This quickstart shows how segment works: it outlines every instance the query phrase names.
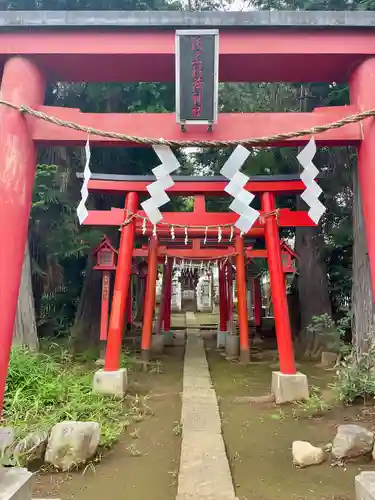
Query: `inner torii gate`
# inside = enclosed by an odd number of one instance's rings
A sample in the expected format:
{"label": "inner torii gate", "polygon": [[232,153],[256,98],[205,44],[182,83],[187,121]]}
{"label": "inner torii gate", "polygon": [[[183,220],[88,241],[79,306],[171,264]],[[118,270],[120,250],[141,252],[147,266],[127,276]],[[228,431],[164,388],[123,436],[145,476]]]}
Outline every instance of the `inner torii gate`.
{"label": "inner torii gate", "polygon": [[[2,69],[0,123],[0,216],[2,235],[0,250],[0,315],[1,321],[0,344],[0,404],[2,404],[13,332],[30,209],[38,146],[84,146],[90,133],[90,142],[96,146],[134,146],[135,137],[161,137],[177,141],[242,140],[246,144],[251,138],[264,137],[257,147],[280,146],[304,146],[311,135],[309,130],[375,108],[375,14],[371,12],[273,12],[108,12],[104,13],[89,12],[11,12],[1,12],[0,43],[0,65]],[[76,109],[44,106],[46,81],[73,82],[172,82],[175,78],[175,29],[182,28],[215,28],[220,30],[219,59],[219,77],[221,82],[349,82],[351,105],[317,109],[310,113],[220,113],[213,129],[198,126],[182,130],[176,123],[175,113],[82,113]],[[329,127],[323,132],[315,129],[314,134],[318,144],[327,146],[350,145],[358,148],[358,165],[373,290],[375,287],[375,217],[373,207],[373,194],[375,190],[375,120],[372,115],[361,123],[349,123],[339,128]],[[107,370],[116,370],[116,356],[120,334],[111,334]],[[133,212],[138,209],[137,192],[127,195],[126,208]],[[136,224],[130,224],[123,229],[123,239],[133,240]],[[92,133],[92,128],[128,134],[127,138],[109,134],[100,136]],[[303,130],[307,135],[292,134],[274,141],[266,138],[276,134]],[[273,196],[264,193],[264,211],[272,211]],[[277,222],[272,218],[265,233],[277,233]],[[122,222],[122,214],[112,214],[117,224]],[[113,316],[112,333],[120,326]],[[120,257],[122,270],[127,266]],[[117,300],[121,309],[121,299],[117,293]],[[256,227],[254,231],[263,231],[263,227]],[[280,213],[280,224],[285,216]]]}
{"label": "inner torii gate", "polygon": [[[188,268],[193,262],[195,267],[201,268],[210,263],[217,264],[219,273],[219,308],[220,318],[218,332],[220,332],[222,342],[228,332],[228,325],[231,321],[232,312],[229,298],[232,286],[228,279],[229,275],[227,266],[232,264],[232,260],[236,256],[235,246],[229,242],[220,242],[213,240],[207,240],[207,246],[204,246],[199,238],[194,238],[188,248],[184,240],[180,239],[176,241],[164,242],[159,242],[158,253],[159,263],[164,264],[160,309],[155,333],[160,334],[163,325],[163,333],[167,342],[171,342],[171,316],[172,264],[176,261],[178,266],[185,262]],[[252,283],[248,284],[254,306],[254,328],[261,326],[261,313],[262,305],[259,278],[253,278]],[[286,243],[282,241],[280,245],[284,276],[297,270],[288,262],[297,255],[288,247],[288,252],[285,248]],[[247,246],[245,241],[245,258],[250,262],[256,259],[267,259],[267,249],[253,249],[251,245]],[[133,257],[148,258],[148,245],[133,250]]]}
{"label": "inner torii gate", "polygon": [[[169,191],[172,195],[185,196],[194,196],[193,212],[163,212],[162,223],[153,226],[139,207],[138,195],[147,194],[147,188],[153,177],[94,174],[88,184],[89,192],[122,193],[126,194],[125,210],[116,208],[109,210],[89,210],[84,225],[107,226],[123,226],[121,237],[105,362],[105,370],[118,370],[132,262],[132,257],[146,254],[144,249],[134,250],[135,240],[145,236],[150,237],[147,253],[148,261],[148,270],[142,338],[142,358],[149,361],[150,356],[158,260],[159,256],[215,260],[222,256],[233,256],[235,261],[238,302],[238,311],[240,338],[240,360],[248,361],[250,357],[246,287],[245,257],[256,251],[245,250],[244,238],[237,231],[233,234],[233,225],[237,216],[232,212],[213,213],[206,210],[206,196],[221,196],[226,183],[222,177],[174,177],[175,184]],[[281,372],[285,374],[296,374],[284,276],[282,264],[279,227],[316,226],[306,212],[276,207],[276,195],[298,195],[306,188],[298,176],[253,176],[244,188],[260,196],[262,209],[258,220],[245,236],[265,238],[267,256],[271,281],[275,321]],[[194,238],[193,249],[161,249],[157,237],[162,237],[172,244],[174,238],[185,239]],[[230,245],[232,235],[234,240],[234,252],[229,253],[220,248],[215,249],[205,244],[206,238],[218,238],[219,227],[223,245]],[[223,303],[222,317],[225,315]],[[259,256],[265,256],[263,250]]]}

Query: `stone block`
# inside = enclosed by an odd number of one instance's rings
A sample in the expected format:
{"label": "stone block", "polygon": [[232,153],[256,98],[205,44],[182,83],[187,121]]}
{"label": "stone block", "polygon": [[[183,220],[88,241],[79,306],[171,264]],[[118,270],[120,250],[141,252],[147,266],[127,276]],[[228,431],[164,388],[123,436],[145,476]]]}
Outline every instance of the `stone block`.
{"label": "stone block", "polygon": [[364,471],[355,477],[355,488],[356,500],[375,500],[375,471]]}
{"label": "stone block", "polygon": [[373,451],[374,443],[374,433],[359,425],[355,424],[343,424],[338,427],[337,432],[332,445],[332,454],[336,459],[353,458],[368,455]]}
{"label": "stone block", "polygon": [[239,359],[240,363],[247,364],[250,362],[250,351],[249,349],[243,350],[240,349]]}
{"label": "stone block", "polygon": [[49,435],[49,432],[42,430],[38,430],[40,431],[35,431],[28,434],[16,444],[13,450],[13,455],[17,457],[19,465],[24,465],[35,460],[43,460],[46,448]]}
{"label": "stone block", "polygon": [[335,366],[335,365],[337,361],[338,357],[337,353],[327,351],[323,351],[321,354],[321,366],[324,367],[330,367]]}
{"label": "stone block", "polygon": [[176,346],[184,346],[186,342],[186,332],[184,331],[176,331],[174,336],[173,345]]}
{"label": "stone block", "polygon": [[323,449],[312,445],[306,441],[293,441],[292,446],[293,464],[301,468],[310,466],[314,465],[318,465],[325,461],[326,455]]}
{"label": "stone block", "polygon": [[228,332],[218,330],[217,335],[217,348],[221,348],[225,347],[226,343],[226,337],[228,334]]}
{"label": "stone block", "polygon": [[228,334],[226,336],[225,351],[227,356],[230,357],[238,357],[239,355],[239,337],[238,335],[234,335]]}
{"label": "stone block", "polygon": [[53,427],[48,442],[45,458],[46,462],[63,471],[67,471],[74,467],[84,464],[95,455],[100,441],[100,426],[98,422],[65,421],[57,424]]}
{"label": "stone block", "polygon": [[0,465],[0,500],[31,500],[32,490],[32,480],[33,474],[24,468],[2,468]]}
{"label": "stone block", "polygon": [[166,347],[173,346],[174,344],[174,338],[173,331],[171,330],[169,331],[165,331],[163,332],[164,340],[164,346]]}
{"label": "stone block", "polygon": [[306,375],[298,372],[295,374],[284,374],[278,371],[274,371],[272,374],[272,393],[274,394],[276,403],[280,404],[289,402],[305,400],[309,398],[308,381]]}
{"label": "stone block", "polygon": [[164,335],[162,334],[153,334],[152,337],[151,350],[152,354],[157,355],[159,355],[163,353],[164,347]]}
{"label": "stone block", "polygon": [[94,375],[93,384],[93,391],[97,393],[111,395],[121,398],[125,395],[127,389],[128,383],[128,374],[126,368],[122,368],[115,371],[106,371],[102,369],[98,370]]}
{"label": "stone block", "polygon": [[15,440],[15,432],[13,428],[11,427],[0,427],[0,455],[3,455],[8,448],[11,447]]}

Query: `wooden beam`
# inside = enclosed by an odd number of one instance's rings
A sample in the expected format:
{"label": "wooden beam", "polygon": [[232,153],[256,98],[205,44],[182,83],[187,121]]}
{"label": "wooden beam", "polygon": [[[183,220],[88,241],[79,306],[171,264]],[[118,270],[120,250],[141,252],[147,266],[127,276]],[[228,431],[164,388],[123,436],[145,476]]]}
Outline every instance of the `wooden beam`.
{"label": "wooden beam", "polygon": [[[135,192],[148,193],[147,188],[153,180],[138,181],[102,180],[93,179],[89,181],[88,188],[90,192],[98,192],[111,194],[118,193]],[[209,195],[224,195],[224,189],[228,184],[227,180],[211,182],[210,180],[197,182],[192,180],[190,181],[176,182],[172,187],[168,189],[168,194],[177,194],[181,196],[191,196],[195,194],[202,193]],[[254,180],[250,180],[245,187],[249,192],[258,193],[269,191],[280,194],[291,193],[300,193],[306,189],[305,185],[299,180],[274,181]]]}
{"label": "wooden beam", "polygon": [[[188,236],[195,236],[204,235],[205,231],[205,226],[213,226],[230,224],[234,224],[238,217],[238,215],[232,212],[214,213],[200,213],[198,220],[195,212],[163,212],[163,222],[172,225],[193,226],[199,224],[202,228],[189,229]],[[107,211],[96,210],[89,210],[89,214],[83,225],[104,226],[120,226],[124,220],[124,209],[113,208]],[[278,223],[280,227],[315,227],[314,223],[310,218],[307,212],[301,211],[292,211],[288,209],[280,209],[278,215]],[[263,235],[263,228],[258,220],[248,234],[251,235]],[[158,236],[170,235],[170,227],[160,223],[157,227]],[[136,234],[142,235],[142,220],[137,218],[136,225]],[[175,232],[176,236],[184,236],[184,228],[175,227]],[[152,234],[153,230],[153,226],[148,222],[146,226],[146,235]],[[208,232],[208,236],[212,236],[217,235],[217,229],[211,228]],[[230,233],[230,228],[223,228],[223,235],[228,236]],[[138,215],[145,216],[144,212],[140,211]]]}
{"label": "wooden beam", "polygon": [[[122,132],[128,135],[152,138],[161,136],[166,139],[199,141],[212,140],[225,141],[268,136],[284,132],[291,132],[331,123],[356,112],[356,108],[349,106],[321,108],[311,113],[226,113],[219,114],[218,122],[213,128],[212,132],[207,131],[207,127],[203,126],[187,127],[186,132],[182,132],[174,113],[130,113],[116,114],[94,113],[82,113],[77,109],[43,106],[39,106],[40,110],[60,119],[99,129],[110,132]],[[49,123],[26,114],[26,119],[30,128],[34,141],[41,145],[68,146],[83,146],[87,140],[87,133]],[[347,125],[339,129],[333,129],[321,134],[316,134],[315,138],[320,145],[357,145],[362,139],[360,123]],[[95,146],[106,145],[113,145],[134,146],[133,142],[90,135],[90,143]],[[282,140],[272,143],[273,146],[298,146],[306,144],[310,137],[300,137],[288,140]],[[155,167],[158,161],[155,156]]]}
{"label": "wooden beam", "polygon": [[[45,29],[5,30],[0,33],[0,64],[10,57],[22,55],[35,60],[38,65],[46,71],[51,81],[116,82],[172,82],[175,78],[175,29],[104,29],[99,27],[81,30]],[[363,59],[375,55],[375,32],[370,29],[321,28],[317,29],[287,27],[271,30],[267,25],[251,29],[220,29],[219,72],[220,81],[235,82],[319,82],[346,81],[350,70]]]}

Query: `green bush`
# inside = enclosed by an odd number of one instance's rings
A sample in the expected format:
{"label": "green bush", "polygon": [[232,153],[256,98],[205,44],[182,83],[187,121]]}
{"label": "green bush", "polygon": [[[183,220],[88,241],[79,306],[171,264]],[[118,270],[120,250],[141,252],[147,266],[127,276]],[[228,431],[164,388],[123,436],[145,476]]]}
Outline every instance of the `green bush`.
{"label": "green bush", "polygon": [[343,341],[346,329],[348,326],[350,321],[350,317],[348,314],[336,323],[331,317],[331,316],[325,313],[321,315],[313,317],[311,323],[306,328],[309,333],[322,338],[325,348],[332,352],[343,353],[346,351],[347,347]]}
{"label": "green bush", "polygon": [[38,429],[49,429],[55,424],[64,420],[93,421],[99,422],[101,429],[101,446],[110,447],[117,441],[128,421],[127,411],[123,401],[113,398],[92,393],[92,381],[94,369],[86,365],[76,363],[66,350],[60,349],[58,354],[33,353],[23,348],[16,348],[12,350],[6,388],[4,405],[3,424],[15,427],[20,438],[28,432]]}
{"label": "green bush", "polygon": [[337,373],[338,379],[335,385],[339,398],[344,404],[349,404],[359,399],[366,404],[374,400],[375,394],[375,375],[374,371],[375,361],[375,350],[373,349],[367,353],[363,353],[358,360],[353,352],[341,364]]}

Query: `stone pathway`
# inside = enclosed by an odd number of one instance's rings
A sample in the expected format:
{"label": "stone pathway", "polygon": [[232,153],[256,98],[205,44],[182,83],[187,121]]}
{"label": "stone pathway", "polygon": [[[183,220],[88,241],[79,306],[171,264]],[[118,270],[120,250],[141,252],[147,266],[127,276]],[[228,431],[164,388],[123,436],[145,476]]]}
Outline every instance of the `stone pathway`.
{"label": "stone pathway", "polygon": [[194,313],[186,313],[186,319],[188,332],[184,365],[182,418],[183,434],[179,475],[177,500],[235,500],[235,494],[221,430],[221,422],[216,395],[212,385],[204,349],[203,341],[198,332]]}

